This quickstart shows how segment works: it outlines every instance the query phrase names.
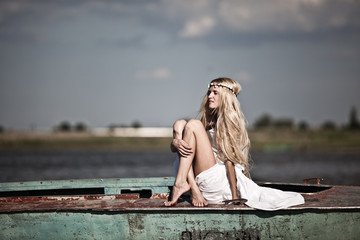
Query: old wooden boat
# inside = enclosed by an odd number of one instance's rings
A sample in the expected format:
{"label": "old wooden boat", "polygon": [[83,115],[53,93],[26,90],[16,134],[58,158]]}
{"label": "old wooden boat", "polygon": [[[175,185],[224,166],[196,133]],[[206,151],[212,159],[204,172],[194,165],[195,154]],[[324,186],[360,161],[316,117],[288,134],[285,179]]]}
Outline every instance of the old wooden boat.
{"label": "old wooden boat", "polygon": [[235,205],[210,205],[204,208],[198,208],[191,206],[189,198],[185,195],[174,208],[163,207],[163,203],[168,197],[175,179],[171,177],[162,178],[104,179],[21,182],[0,184],[0,239],[360,239],[360,186],[332,186],[317,184],[258,183],[261,185],[286,190],[301,192],[305,198],[306,204],[272,212],[257,210],[245,206]]}

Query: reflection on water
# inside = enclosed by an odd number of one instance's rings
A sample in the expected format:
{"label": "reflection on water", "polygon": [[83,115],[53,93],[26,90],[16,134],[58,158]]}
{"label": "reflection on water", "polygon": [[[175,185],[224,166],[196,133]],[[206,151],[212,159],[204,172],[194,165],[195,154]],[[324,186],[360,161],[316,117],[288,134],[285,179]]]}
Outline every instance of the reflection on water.
{"label": "reflection on water", "polygon": [[[69,151],[65,152],[0,152],[0,182],[43,180],[74,179],[105,178],[148,177],[153,177],[172,176],[173,172],[173,162],[175,155],[169,152],[102,152]],[[300,183],[303,178],[320,177],[324,178],[323,184],[356,185],[360,185],[360,153],[304,153],[286,152],[279,153],[273,152],[269,153],[259,152],[251,154],[254,162],[251,172],[254,180],[259,181],[293,182]]]}

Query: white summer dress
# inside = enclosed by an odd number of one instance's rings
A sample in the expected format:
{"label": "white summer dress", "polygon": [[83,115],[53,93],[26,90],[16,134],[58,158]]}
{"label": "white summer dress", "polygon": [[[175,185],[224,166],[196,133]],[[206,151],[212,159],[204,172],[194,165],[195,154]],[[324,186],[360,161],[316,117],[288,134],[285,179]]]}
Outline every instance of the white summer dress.
{"label": "white summer dress", "polygon": [[[244,167],[236,163],[235,167],[238,195],[247,200],[246,205],[253,208],[270,211],[277,210],[305,203],[304,202],[304,198],[301,194],[294,192],[283,191],[276,189],[265,187],[261,187],[243,174]],[[217,158],[217,152],[214,129],[210,129],[208,132],[213,151],[216,159],[216,164],[212,167],[198,174],[195,179],[203,196],[209,204],[222,204],[224,200],[231,200],[232,196],[228,179],[226,173],[226,168],[224,163]]]}

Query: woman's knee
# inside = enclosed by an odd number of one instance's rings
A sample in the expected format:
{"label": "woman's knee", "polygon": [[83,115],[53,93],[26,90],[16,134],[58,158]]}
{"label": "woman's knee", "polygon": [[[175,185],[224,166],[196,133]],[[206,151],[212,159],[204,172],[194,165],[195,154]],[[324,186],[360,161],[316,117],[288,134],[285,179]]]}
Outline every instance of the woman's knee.
{"label": "woman's knee", "polygon": [[187,121],[182,119],[180,120],[176,120],[173,125],[173,127],[174,129],[181,128],[183,129],[187,123]]}
{"label": "woman's knee", "polygon": [[204,128],[201,121],[197,119],[192,119],[190,120],[186,123],[186,124],[185,128],[190,129],[193,131],[197,130],[198,129]]}

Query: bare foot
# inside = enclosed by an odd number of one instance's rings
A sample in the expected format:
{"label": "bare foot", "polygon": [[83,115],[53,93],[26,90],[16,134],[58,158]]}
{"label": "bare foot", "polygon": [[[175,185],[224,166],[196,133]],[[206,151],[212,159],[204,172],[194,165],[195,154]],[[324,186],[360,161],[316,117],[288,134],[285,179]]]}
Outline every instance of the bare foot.
{"label": "bare foot", "polygon": [[177,184],[173,186],[172,195],[171,201],[168,201],[164,202],[165,206],[167,206],[167,207],[175,205],[182,194],[190,190],[190,187],[188,183],[184,183],[182,184]]}
{"label": "bare foot", "polygon": [[191,194],[192,198],[192,202],[193,206],[200,207],[208,206],[208,203],[207,202],[202,195],[200,191],[196,190],[198,191],[192,189]]}

